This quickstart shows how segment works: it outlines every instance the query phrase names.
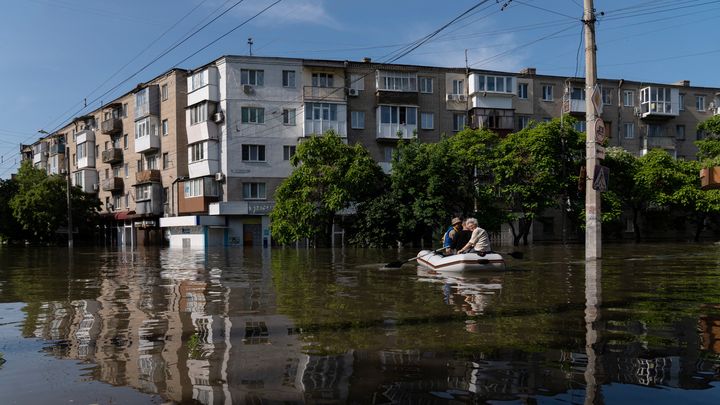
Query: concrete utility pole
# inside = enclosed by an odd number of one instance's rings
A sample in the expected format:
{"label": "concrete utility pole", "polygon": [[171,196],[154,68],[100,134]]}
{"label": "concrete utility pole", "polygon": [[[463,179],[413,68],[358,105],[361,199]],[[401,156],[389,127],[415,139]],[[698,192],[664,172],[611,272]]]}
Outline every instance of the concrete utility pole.
{"label": "concrete utility pole", "polygon": [[584,27],[586,66],[586,183],[585,191],[586,225],[585,255],[587,260],[593,260],[601,258],[602,243],[601,236],[601,208],[600,191],[593,189],[593,184],[597,166],[598,166],[596,138],[596,123],[603,125],[598,113],[602,103],[601,91],[596,85],[596,74],[595,16],[593,0],[584,0],[584,15],[583,19]]}
{"label": "concrete utility pole", "polygon": [[68,223],[67,227],[68,237],[68,248],[73,248],[73,225],[72,221],[71,198],[71,191],[70,166],[69,155],[70,157],[70,148],[66,146],[65,160],[66,176],[67,188],[67,207]]}

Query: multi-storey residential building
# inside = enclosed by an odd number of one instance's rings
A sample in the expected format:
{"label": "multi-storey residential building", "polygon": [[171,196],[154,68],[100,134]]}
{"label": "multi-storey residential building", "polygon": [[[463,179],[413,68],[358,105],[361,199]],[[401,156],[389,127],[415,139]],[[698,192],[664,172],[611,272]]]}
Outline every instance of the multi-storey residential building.
{"label": "multi-storey residential building", "polygon": [[[201,248],[209,246],[240,245],[271,246],[269,213],[274,206],[273,193],[291,171],[290,159],[299,141],[309,136],[333,130],[350,144],[361,143],[386,172],[390,171],[392,156],[399,139],[416,138],[423,142],[437,142],[443,134],[451,135],[467,126],[490,129],[503,136],[526,127],[532,121],[547,121],[566,112],[578,118],[577,130],[585,131],[585,99],[592,96],[601,107],[608,143],[641,155],[654,148],[663,148],[678,158],[694,158],[696,151],[693,141],[704,136],[695,130],[698,123],[720,112],[720,88],[692,87],[688,81],[667,84],[601,79],[592,94],[586,94],[584,79],[540,75],[531,67],[518,73],[376,63],[368,59],[359,62],[246,56],[223,56],[190,72],[172,69],[32,145],[23,145],[26,157],[50,173],[62,173],[63,150],[69,148],[73,183],[89,193],[97,193],[107,220],[108,237],[129,245],[161,240],[161,227],[171,246]],[[534,231],[535,239],[560,239],[556,218],[549,216]]]}

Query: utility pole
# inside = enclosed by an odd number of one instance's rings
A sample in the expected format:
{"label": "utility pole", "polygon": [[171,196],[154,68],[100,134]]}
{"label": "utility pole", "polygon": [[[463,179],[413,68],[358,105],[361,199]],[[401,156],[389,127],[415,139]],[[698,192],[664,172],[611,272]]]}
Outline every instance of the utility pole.
{"label": "utility pole", "polygon": [[585,196],[586,222],[585,260],[595,260],[601,258],[602,243],[601,234],[601,208],[600,191],[593,189],[594,178],[598,164],[596,139],[597,141],[596,123],[603,123],[599,118],[599,108],[601,107],[602,99],[599,88],[596,87],[596,75],[595,14],[593,0],[584,0],[584,14],[583,18],[584,28],[586,67],[586,178]]}
{"label": "utility pole", "polygon": [[73,248],[73,225],[72,221],[71,198],[71,191],[70,166],[69,156],[70,154],[70,148],[66,146],[65,161],[67,189],[67,209],[68,223],[67,227],[68,237],[68,248]]}

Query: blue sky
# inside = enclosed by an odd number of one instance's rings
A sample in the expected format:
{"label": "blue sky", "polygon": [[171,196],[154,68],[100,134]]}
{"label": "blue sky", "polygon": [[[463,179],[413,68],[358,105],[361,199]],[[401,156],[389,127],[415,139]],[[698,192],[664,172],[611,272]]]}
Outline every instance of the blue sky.
{"label": "blue sky", "polygon": [[[387,62],[403,47],[436,30],[481,1],[455,0],[442,2],[427,0],[283,0],[210,46],[203,48],[278,0],[225,0],[27,0],[3,2],[0,17],[0,75],[3,79],[0,100],[0,178],[6,178],[16,170],[20,143],[31,143],[38,138],[38,129],[53,131],[80,113],[87,99],[87,112],[174,66],[191,69],[224,54],[248,54],[247,38],[252,36],[254,55],[349,60],[371,57],[374,61]],[[719,87],[720,44],[715,26],[720,19],[720,0],[594,0],[599,14],[597,26],[598,70],[599,77],[667,83],[686,79],[699,86]],[[464,67],[466,50],[472,68],[517,71],[527,66],[536,67],[539,74],[565,76],[584,75],[584,56],[580,47],[582,0],[489,0],[396,63]],[[235,4],[234,8],[153,63],[149,63],[192,32]]]}

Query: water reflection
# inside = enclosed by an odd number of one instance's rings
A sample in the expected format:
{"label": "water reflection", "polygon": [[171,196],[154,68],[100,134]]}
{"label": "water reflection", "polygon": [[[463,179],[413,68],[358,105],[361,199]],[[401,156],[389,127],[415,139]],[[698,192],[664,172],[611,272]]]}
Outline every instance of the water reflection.
{"label": "water reflection", "polygon": [[[698,272],[690,274],[681,269],[667,275],[657,275],[657,262],[643,265],[642,260],[587,263],[554,250],[547,258],[530,257],[524,265],[527,271],[488,274],[440,274],[426,269],[379,271],[366,265],[386,261],[369,251],[82,251],[69,257],[58,253],[52,260],[20,256],[11,263],[0,256],[0,299],[25,302],[22,335],[46,340],[45,352],[62,359],[80,360],[89,363],[86,378],[160,395],[172,402],[259,403],[446,403],[450,401],[541,401],[543,397],[574,403],[613,403],[630,391],[647,399],[651,393],[642,392],[639,387],[673,389],[673,400],[698,398],[701,389],[713,398],[720,398],[720,295],[697,296],[687,283],[711,286],[717,274],[714,265],[691,264]],[[661,295],[641,284],[667,286]],[[678,272],[685,274],[682,285],[675,278]],[[12,372],[13,358],[2,371]]]}

